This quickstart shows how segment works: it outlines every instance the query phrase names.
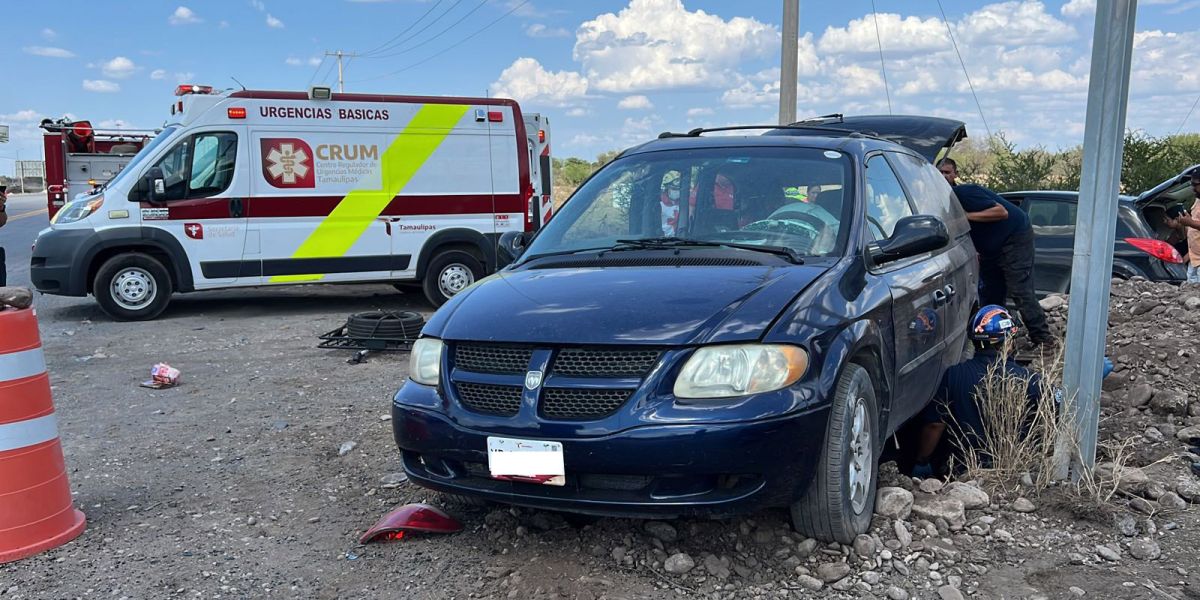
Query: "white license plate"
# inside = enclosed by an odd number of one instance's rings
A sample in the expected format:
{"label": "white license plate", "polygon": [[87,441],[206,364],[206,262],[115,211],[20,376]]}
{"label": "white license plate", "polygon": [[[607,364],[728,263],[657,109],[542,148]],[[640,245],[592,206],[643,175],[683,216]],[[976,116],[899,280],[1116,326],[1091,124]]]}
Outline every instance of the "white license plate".
{"label": "white license plate", "polygon": [[487,440],[489,469],[491,477],[495,479],[561,486],[565,485],[565,471],[562,444],[558,442],[516,439],[489,436]]}

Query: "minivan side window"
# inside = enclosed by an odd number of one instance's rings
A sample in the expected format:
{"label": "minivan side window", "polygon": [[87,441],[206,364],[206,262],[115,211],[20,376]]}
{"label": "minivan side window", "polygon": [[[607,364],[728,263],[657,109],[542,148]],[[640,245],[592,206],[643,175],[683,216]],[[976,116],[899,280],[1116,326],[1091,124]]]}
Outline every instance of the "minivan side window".
{"label": "minivan side window", "polygon": [[169,201],[212,196],[225,190],[232,181],[236,160],[237,134],[227,132],[199,133],[179,142],[154,165],[162,171],[165,187],[164,200]]}
{"label": "minivan side window", "polygon": [[950,186],[934,166],[923,158],[906,153],[889,152],[889,157],[897,172],[904,178],[918,214],[935,216],[944,223],[952,239],[969,233],[970,225]]}
{"label": "minivan side window", "polygon": [[867,211],[868,228],[878,241],[892,236],[895,225],[901,218],[914,214],[910,204],[897,177],[887,161],[882,155],[875,155],[866,162],[867,174]]}

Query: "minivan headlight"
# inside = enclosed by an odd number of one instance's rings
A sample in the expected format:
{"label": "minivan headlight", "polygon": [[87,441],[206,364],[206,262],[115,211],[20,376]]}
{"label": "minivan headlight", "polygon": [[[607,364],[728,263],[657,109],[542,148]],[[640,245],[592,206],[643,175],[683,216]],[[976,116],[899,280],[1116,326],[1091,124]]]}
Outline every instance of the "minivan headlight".
{"label": "minivan headlight", "polygon": [[808,353],[800,347],[786,345],[746,344],[713,346],[699,348],[687,361],[677,378],[674,387],[674,395],[678,398],[688,399],[734,397],[777,390],[788,386],[799,380],[808,368]]}
{"label": "minivan headlight", "polygon": [[426,337],[417,340],[413,345],[410,355],[410,378],[415,382],[426,385],[436,386],[439,382],[441,358],[444,345],[440,339]]}
{"label": "minivan headlight", "polygon": [[57,212],[51,224],[66,224],[76,222],[85,218],[96,212],[103,204],[103,195],[99,195],[87,200],[77,200],[69,203]]}

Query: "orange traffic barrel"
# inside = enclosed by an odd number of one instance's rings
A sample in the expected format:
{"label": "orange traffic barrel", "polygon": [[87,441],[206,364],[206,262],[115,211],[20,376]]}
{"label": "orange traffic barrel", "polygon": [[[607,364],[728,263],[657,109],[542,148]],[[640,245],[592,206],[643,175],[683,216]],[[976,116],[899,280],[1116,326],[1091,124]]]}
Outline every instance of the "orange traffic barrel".
{"label": "orange traffic barrel", "polygon": [[79,536],[85,528],[85,515],[73,505],[59,440],[48,375],[46,371],[35,311],[31,309],[2,309],[0,313],[0,563],[15,561],[64,544]]}

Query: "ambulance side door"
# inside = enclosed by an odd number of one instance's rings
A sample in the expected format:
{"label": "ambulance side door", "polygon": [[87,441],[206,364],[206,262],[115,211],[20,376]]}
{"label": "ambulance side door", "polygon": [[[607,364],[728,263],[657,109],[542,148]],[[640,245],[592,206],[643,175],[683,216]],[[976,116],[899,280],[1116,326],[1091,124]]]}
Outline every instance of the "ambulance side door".
{"label": "ambulance side door", "polygon": [[253,129],[249,142],[254,163],[248,226],[256,244],[247,246],[247,258],[259,260],[262,284],[375,281],[390,280],[398,262],[392,254],[389,224],[378,215],[392,196],[380,188],[380,157],[391,139],[380,131],[350,128],[338,129],[305,125],[296,127]]}
{"label": "ambulance side door", "polygon": [[232,126],[195,129],[179,140],[146,170],[159,169],[164,185],[163,199],[158,202],[142,202],[139,207],[142,226],[166,231],[180,242],[187,256],[196,289],[223,287],[240,282],[242,254],[246,235],[245,199],[248,187],[246,162],[247,156],[245,128]]}

